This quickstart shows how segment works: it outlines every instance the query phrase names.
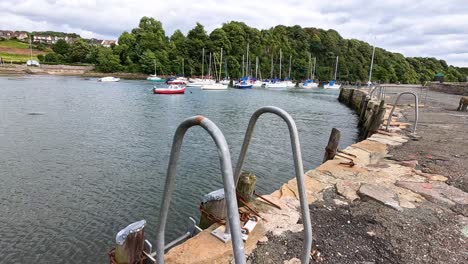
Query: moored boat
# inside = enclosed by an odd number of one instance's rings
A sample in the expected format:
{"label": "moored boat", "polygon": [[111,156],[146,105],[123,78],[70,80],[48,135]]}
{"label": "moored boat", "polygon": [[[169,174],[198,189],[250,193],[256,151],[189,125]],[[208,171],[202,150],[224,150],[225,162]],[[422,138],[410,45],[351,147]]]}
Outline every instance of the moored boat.
{"label": "moored boat", "polygon": [[334,79],[330,81],[329,82],[329,83],[324,85],[324,89],[338,89],[342,86],[340,84],[336,84],[337,73],[338,69],[338,59],[339,57],[337,55],[336,59],[335,70]]}
{"label": "moored boat", "polygon": [[306,89],[316,88],[318,87],[318,83],[316,83],[312,80],[307,80],[305,81],[301,84],[300,85],[301,88]]}
{"label": "moored boat", "polygon": [[151,75],[147,77],[147,80],[154,82],[165,82],[165,79],[159,77],[155,75]]}
{"label": "moored boat", "polygon": [[113,76],[109,76],[107,77],[103,77],[98,79],[99,82],[116,82],[120,81],[120,78],[112,77]]}
{"label": "moored boat", "polygon": [[237,87],[239,89],[250,89],[252,88],[252,84],[244,83],[246,82],[242,82],[238,84]]}
{"label": "moored boat", "polygon": [[336,84],[336,81],[335,80],[331,80],[330,82],[324,85],[324,89],[340,89],[341,85],[340,84]]}
{"label": "moored boat", "polygon": [[217,83],[208,83],[210,84],[205,84],[201,86],[201,89],[204,90],[224,90],[228,89],[228,85],[227,84]]}
{"label": "moored boat", "polygon": [[184,94],[185,92],[185,87],[183,86],[173,84],[163,88],[155,87],[153,89],[153,93],[156,94]]}

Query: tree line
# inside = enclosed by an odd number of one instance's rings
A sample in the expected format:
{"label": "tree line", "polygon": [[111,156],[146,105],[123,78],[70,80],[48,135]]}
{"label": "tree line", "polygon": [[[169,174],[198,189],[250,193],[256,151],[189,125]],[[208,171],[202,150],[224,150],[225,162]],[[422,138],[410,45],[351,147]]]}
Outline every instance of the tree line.
{"label": "tree line", "polygon": [[[166,36],[161,22],[149,17],[142,17],[138,26],[129,32],[123,32],[118,39],[118,44],[108,48],[93,45],[80,38],[70,45],[63,41],[59,41],[52,47],[53,52],[46,54],[42,59],[48,62],[91,63],[96,65],[96,70],[103,72],[116,72],[121,71],[139,73],[152,73],[156,65],[158,74],[184,74],[188,76],[200,76],[202,72],[202,49],[206,53],[204,70],[206,75],[209,52],[219,54],[223,48],[223,74],[235,78],[241,77],[243,60],[248,42],[251,63],[246,66],[247,72],[255,72],[255,60],[258,56],[261,78],[279,77],[279,59],[280,49],[283,55],[281,77],[288,76],[289,57],[291,61],[291,79],[298,80],[307,78],[310,72],[309,56],[317,59],[316,78],[327,81],[333,76],[336,56],[339,56],[338,81],[367,82],[372,52],[372,46],[363,41],[352,39],[344,39],[337,31],[314,28],[303,28],[299,26],[287,26],[279,25],[269,29],[260,30],[249,26],[242,22],[233,21],[225,23],[208,34],[203,26],[199,23],[185,35],[178,29],[170,36]],[[434,58],[405,57],[401,54],[391,52],[376,47],[372,80],[382,82],[418,83],[433,80],[436,73],[443,73],[446,81],[466,81],[468,69],[449,65],[445,61]]]}

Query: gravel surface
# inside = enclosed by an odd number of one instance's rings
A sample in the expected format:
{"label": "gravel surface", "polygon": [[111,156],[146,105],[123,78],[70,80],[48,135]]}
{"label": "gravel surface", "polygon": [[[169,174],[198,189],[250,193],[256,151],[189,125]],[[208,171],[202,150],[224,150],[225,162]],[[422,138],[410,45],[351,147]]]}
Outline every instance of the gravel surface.
{"label": "gravel surface", "polygon": [[[462,112],[456,111],[461,96],[447,94],[436,92],[429,92],[426,106],[420,109],[419,120],[416,134],[422,137],[419,141],[410,141],[402,146],[392,150],[390,153],[395,160],[418,160],[419,164],[417,168],[424,172],[436,174],[441,174],[449,178],[448,183],[468,193],[468,112]],[[412,123],[414,119],[414,109],[410,108],[403,111],[404,116],[401,121],[409,121]]]}
{"label": "gravel surface", "polygon": [[[371,200],[360,200],[349,205],[336,205],[335,200],[342,200],[331,188],[325,193],[323,202],[317,202],[310,205],[314,236],[313,249],[320,252],[320,257],[315,256],[311,263],[360,263],[364,264],[379,263],[468,263],[468,244],[465,238],[460,233],[461,226],[456,215],[451,211],[437,207],[431,203],[427,203],[416,209],[406,210],[400,212]],[[267,243],[259,246],[249,257],[250,263],[282,263],[287,260],[300,256],[302,245],[302,234],[289,232],[279,236],[267,235],[269,239]]]}
{"label": "gravel surface", "polygon": [[[349,204],[335,201],[344,201],[333,188],[324,192],[324,201],[310,205],[314,239],[312,251],[320,252],[320,257],[316,256],[310,263],[412,263],[468,263],[468,223],[468,218],[457,214],[457,210],[452,210],[438,206],[430,202],[425,202],[416,209],[406,209],[400,212],[372,200],[362,199]],[[468,193],[468,112],[456,112],[460,96],[434,92],[428,92],[426,106],[420,109],[419,121],[417,133],[421,138],[416,141],[411,141],[390,151],[391,158],[397,160],[418,160],[417,168],[428,173],[441,174],[449,178],[448,183]],[[299,258],[302,246],[302,234],[287,232],[280,236],[267,235],[269,240],[266,244],[260,245],[249,257],[249,263],[283,263],[294,258]],[[414,121],[414,108],[403,110],[402,121]]]}

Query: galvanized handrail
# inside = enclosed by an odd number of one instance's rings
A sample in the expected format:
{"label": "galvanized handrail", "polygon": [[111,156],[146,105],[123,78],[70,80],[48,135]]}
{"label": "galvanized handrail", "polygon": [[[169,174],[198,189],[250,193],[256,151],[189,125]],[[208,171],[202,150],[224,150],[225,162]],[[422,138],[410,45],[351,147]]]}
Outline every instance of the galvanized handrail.
{"label": "galvanized handrail", "polygon": [[379,101],[382,93],[382,90],[383,86],[379,85],[374,86],[376,87],[371,87],[369,93],[369,97],[371,100],[374,93],[378,88],[379,90],[379,95],[378,97]]}
{"label": "galvanized handrail", "polygon": [[239,179],[249,144],[251,140],[254,128],[259,117],[265,113],[272,113],[282,118],[287,123],[290,135],[297,181],[301,208],[302,217],[304,228],[304,240],[303,249],[301,257],[301,263],[309,263],[311,246],[312,246],[312,230],[308,204],[304,184],[304,175],[302,159],[299,138],[297,127],[292,117],[287,112],[280,108],[272,106],[267,106],[259,109],[253,114],[249,122],[246,132],[241,150],[235,171],[235,180],[236,186]]}
{"label": "galvanized handrail", "polygon": [[175,133],[170,158],[165,185],[164,194],[161,206],[158,227],[156,245],[156,258],[158,264],[164,264],[165,233],[165,229],[172,195],[174,188],[177,165],[180,155],[181,146],[186,132],[191,126],[200,126],[208,132],[216,144],[221,166],[225,196],[227,207],[227,213],[228,221],[232,234],[232,245],[236,264],[245,264],[244,246],[241,235],[240,223],[236,195],[235,187],[230,154],[228,145],[222,132],[212,121],[202,116],[194,116],[183,121],[178,127]]}
{"label": "galvanized handrail", "polygon": [[415,121],[412,134],[413,132],[413,135],[416,131],[418,121],[419,111],[418,107],[419,101],[419,99],[416,93],[407,91],[406,92],[402,92],[398,94],[397,98],[396,98],[391,111],[387,120],[386,129],[388,131],[392,116],[398,102],[398,101],[402,95],[406,94],[410,94],[414,96],[415,100]]}

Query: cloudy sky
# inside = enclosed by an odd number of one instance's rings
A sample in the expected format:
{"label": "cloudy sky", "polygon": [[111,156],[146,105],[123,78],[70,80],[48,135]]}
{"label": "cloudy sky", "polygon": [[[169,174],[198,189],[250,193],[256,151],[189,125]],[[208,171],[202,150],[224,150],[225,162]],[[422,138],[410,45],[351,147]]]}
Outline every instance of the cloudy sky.
{"label": "cloudy sky", "polygon": [[242,21],[251,26],[259,28],[268,28],[279,24],[330,29],[336,29],[344,38],[354,38],[373,43],[375,38],[377,46],[409,56],[429,56],[444,59],[455,66],[468,66],[468,0],[342,0],[328,1],[306,0],[268,0],[264,1],[244,0],[194,0],[80,0],[0,0],[0,29],[36,31],[49,30],[79,33],[84,37],[93,37],[111,39],[116,39],[122,31],[130,30],[138,24],[138,20],[143,16],[151,16],[162,22],[167,34],[171,34],[176,29],[180,29],[185,33],[199,21],[210,31],[225,22],[233,20]]}

